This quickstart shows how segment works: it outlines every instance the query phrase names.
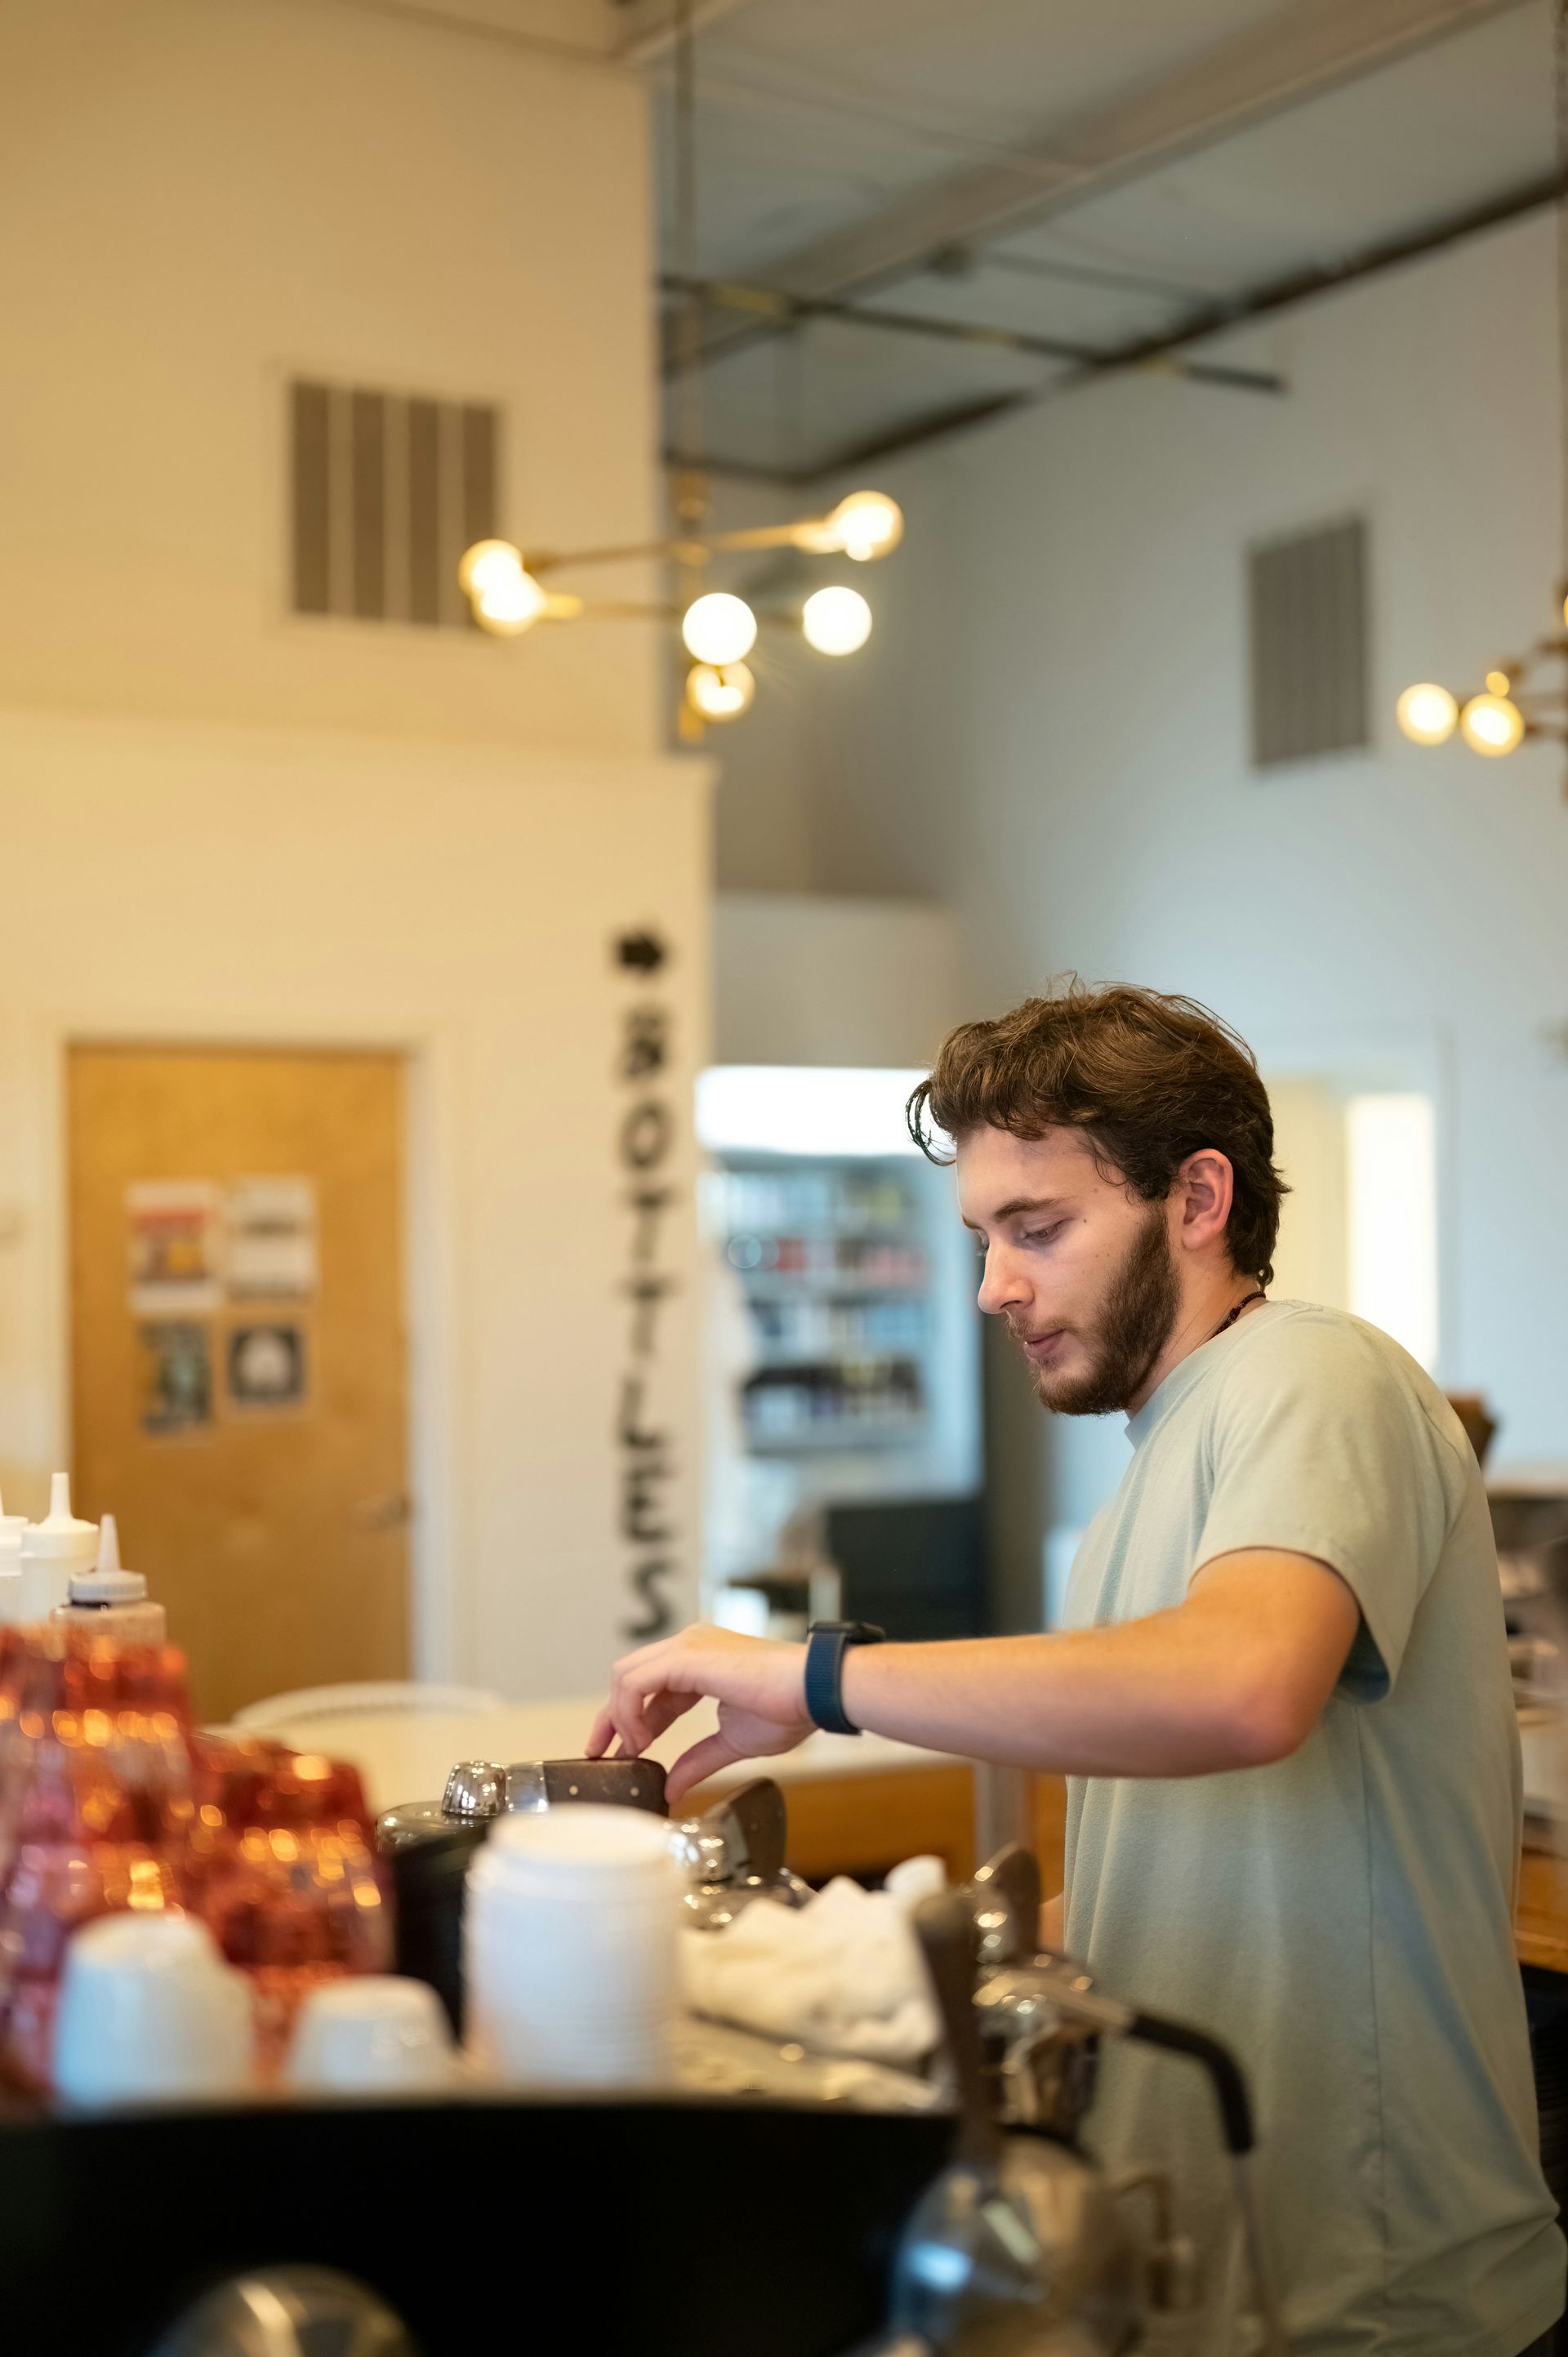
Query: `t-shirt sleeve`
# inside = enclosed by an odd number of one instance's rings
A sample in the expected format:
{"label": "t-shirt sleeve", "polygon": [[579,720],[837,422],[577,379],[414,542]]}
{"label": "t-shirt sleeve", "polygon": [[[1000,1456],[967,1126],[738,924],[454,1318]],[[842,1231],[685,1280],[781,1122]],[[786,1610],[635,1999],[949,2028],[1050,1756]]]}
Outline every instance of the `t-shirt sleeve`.
{"label": "t-shirt sleeve", "polygon": [[1211,1429],[1212,1489],[1194,1561],[1195,1572],[1215,1557],[1243,1548],[1270,1548],[1308,1555],[1331,1566],[1352,1589],[1362,1622],[1337,1690],[1356,1702],[1378,1701],[1396,1682],[1415,1612],[1443,1549],[1450,1522],[1449,1491],[1439,1453],[1444,1446],[1399,1366],[1373,1338],[1339,1320],[1288,1319],[1259,1331],[1225,1373]]}

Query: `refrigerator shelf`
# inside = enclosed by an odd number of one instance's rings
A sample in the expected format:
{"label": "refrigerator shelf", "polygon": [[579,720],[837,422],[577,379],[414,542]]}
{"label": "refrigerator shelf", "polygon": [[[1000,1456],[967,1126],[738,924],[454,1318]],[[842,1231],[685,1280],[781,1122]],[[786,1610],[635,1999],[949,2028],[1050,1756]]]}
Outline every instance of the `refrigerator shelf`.
{"label": "refrigerator shelf", "polygon": [[737,1239],[749,1239],[764,1243],[798,1240],[919,1245],[923,1240],[922,1228],[915,1222],[858,1223],[852,1222],[828,1220],[793,1222],[786,1226],[725,1229],[722,1232],[726,1245]]}
{"label": "refrigerator shelf", "polygon": [[832,1300],[858,1300],[886,1298],[918,1299],[926,1297],[929,1289],[927,1279],[898,1282],[869,1282],[848,1276],[821,1279],[803,1272],[781,1275],[743,1275],[745,1297],[759,1301]]}
{"label": "refrigerator shelf", "polygon": [[906,1418],[885,1418],[827,1424],[789,1435],[746,1437],[747,1454],[764,1458],[800,1458],[836,1452],[921,1445],[929,1437],[929,1418],[923,1415]]}
{"label": "refrigerator shelf", "polygon": [[824,1371],[842,1374],[865,1368],[868,1362],[883,1363],[894,1356],[918,1367],[921,1353],[907,1346],[854,1348],[847,1345],[839,1348],[760,1350],[753,1357],[748,1373],[793,1374],[804,1380]]}

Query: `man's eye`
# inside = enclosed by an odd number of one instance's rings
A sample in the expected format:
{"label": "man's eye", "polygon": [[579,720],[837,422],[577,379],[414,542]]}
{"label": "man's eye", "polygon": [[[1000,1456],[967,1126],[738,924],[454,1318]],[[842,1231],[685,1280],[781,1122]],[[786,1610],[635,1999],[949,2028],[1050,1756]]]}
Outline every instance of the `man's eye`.
{"label": "man's eye", "polygon": [[988,1252],[988,1240],[983,1236],[977,1236],[974,1240],[974,1249],[977,1258],[983,1263]]}
{"label": "man's eye", "polygon": [[1044,1229],[1025,1232],[1024,1242],[1030,1243],[1047,1243],[1053,1240],[1066,1225],[1066,1222],[1058,1222]]}

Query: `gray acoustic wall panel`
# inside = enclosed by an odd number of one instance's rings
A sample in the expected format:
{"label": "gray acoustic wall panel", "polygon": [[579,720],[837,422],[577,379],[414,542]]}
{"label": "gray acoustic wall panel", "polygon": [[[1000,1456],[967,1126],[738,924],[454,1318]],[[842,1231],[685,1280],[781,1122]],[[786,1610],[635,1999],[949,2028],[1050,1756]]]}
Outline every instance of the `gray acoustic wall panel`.
{"label": "gray acoustic wall panel", "polygon": [[1351,517],[1298,535],[1255,545],[1248,552],[1252,761],[1260,770],[1361,748],[1369,744],[1368,533],[1364,519]]}
{"label": "gray acoustic wall panel", "polygon": [[295,380],[289,387],[291,605],[297,613],[433,626],[469,626],[472,617],[456,578],[464,548],[498,532],[500,416],[495,407]]}

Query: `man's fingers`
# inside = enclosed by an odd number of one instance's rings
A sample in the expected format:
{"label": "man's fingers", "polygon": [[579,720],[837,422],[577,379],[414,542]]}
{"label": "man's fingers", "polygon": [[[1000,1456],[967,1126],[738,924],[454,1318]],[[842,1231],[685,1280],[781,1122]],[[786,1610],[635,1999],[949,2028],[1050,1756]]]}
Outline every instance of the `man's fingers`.
{"label": "man's fingers", "polygon": [[643,1718],[650,1730],[650,1741],[654,1740],[680,1717],[694,1707],[698,1697],[688,1694],[676,1694],[666,1691],[646,1697],[643,1706]]}
{"label": "man's fingers", "polygon": [[629,1754],[641,1754],[651,1738],[644,1717],[642,1695],[637,1676],[621,1664],[615,1671],[607,1708],[625,1751]]}
{"label": "man's fingers", "polygon": [[747,1755],[736,1748],[723,1733],[714,1733],[700,1740],[683,1753],[668,1771],[666,1785],[667,1797],[671,1803],[677,1802],[708,1777],[739,1761]]}
{"label": "man's fingers", "polygon": [[614,1716],[607,1704],[596,1715],[585,1748],[585,1759],[596,1760],[604,1756],[617,1732]]}

